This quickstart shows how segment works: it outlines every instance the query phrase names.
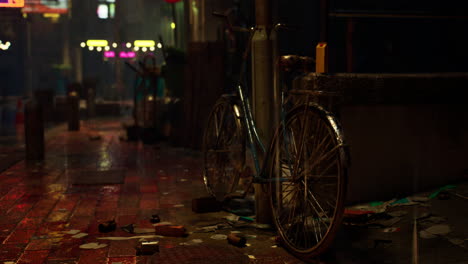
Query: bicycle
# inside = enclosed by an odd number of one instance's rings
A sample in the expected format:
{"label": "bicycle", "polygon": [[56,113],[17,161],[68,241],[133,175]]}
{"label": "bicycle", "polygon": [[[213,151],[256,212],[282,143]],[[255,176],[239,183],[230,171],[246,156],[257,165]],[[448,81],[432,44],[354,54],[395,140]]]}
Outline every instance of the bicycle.
{"label": "bicycle", "polygon": [[[318,91],[293,89],[289,91],[282,89],[281,96],[280,122],[267,150],[263,145],[256,128],[242,78],[245,71],[250,45],[248,44],[244,53],[241,69],[241,74],[234,93],[222,95],[215,104],[209,116],[203,139],[203,154],[204,158],[203,179],[208,192],[220,201],[238,196],[244,197],[252,187],[252,183],[261,183],[268,187],[273,220],[281,239],[282,244],[293,254],[302,259],[310,259],[323,253],[331,244],[343,218],[347,167],[347,155],[342,131],[338,122],[334,115],[315,102],[315,98],[328,94]],[[309,58],[293,56],[280,56],[278,66],[285,68],[303,67],[310,62]],[[246,157],[248,151],[252,155],[255,171],[249,183],[239,187],[240,179],[246,177]],[[227,22],[229,30],[247,32],[245,28],[235,28]],[[250,34],[249,44],[257,28],[247,30]],[[264,161],[260,164],[259,153],[264,154]]]}

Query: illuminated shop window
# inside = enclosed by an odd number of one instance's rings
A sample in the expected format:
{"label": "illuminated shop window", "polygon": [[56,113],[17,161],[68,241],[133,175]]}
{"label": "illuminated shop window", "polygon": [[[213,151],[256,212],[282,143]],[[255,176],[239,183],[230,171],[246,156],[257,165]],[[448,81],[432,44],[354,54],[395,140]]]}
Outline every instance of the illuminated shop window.
{"label": "illuminated shop window", "polygon": [[97,13],[98,18],[103,19],[115,18],[115,0],[98,0]]}

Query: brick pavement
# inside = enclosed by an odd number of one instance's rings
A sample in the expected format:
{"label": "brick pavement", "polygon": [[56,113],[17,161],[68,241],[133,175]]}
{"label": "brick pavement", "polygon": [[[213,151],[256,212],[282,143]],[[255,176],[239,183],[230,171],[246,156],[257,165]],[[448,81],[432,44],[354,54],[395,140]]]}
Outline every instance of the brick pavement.
{"label": "brick pavement", "polygon": [[[136,256],[135,247],[139,240],[118,241],[98,240],[104,236],[132,236],[118,228],[114,232],[103,234],[98,232],[98,224],[114,218],[119,226],[135,223],[142,228],[153,228],[149,220],[152,214],[159,214],[161,220],[186,225],[190,233],[196,224],[218,222],[224,213],[217,213],[198,215],[191,212],[191,198],[206,195],[200,175],[200,156],[195,152],[163,146],[146,146],[139,143],[132,143],[119,140],[120,123],[108,121],[104,123],[84,124],[80,132],[67,132],[63,126],[61,132],[49,138],[46,144],[46,160],[41,163],[28,163],[21,161],[0,173],[0,263],[32,263],[36,264],[49,263],[108,264],[149,263],[153,260],[147,256]],[[204,240],[203,245],[212,245],[223,244],[227,249],[232,246],[210,238],[213,233],[207,234],[192,233],[188,238],[160,238],[161,251],[181,247],[180,243],[196,238]],[[271,257],[271,249],[273,233],[268,232],[258,236],[263,238],[266,257]],[[106,247],[99,249],[80,249],[79,245],[91,242],[107,243]],[[292,263],[301,263],[280,249],[275,249],[279,257]],[[247,248],[236,252],[237,257],[244,257],[248,259],[245,254],[252,254],[253,249]],[[66,231],[76,230],[89,235],[79,238],[74,238]],[[102,137],[98,140],[91,140],[89,136],[98,133]],[[85,182],[77,183],[76,177],[85,177]],[[123,174],[122,179],[115,179],[117,174]],[[165,263],[176,263],[169,258]],[[106,171],[112,171],[111,175],[104,175]],[[87,173],[92,173],[91,177],[86,177]]]}

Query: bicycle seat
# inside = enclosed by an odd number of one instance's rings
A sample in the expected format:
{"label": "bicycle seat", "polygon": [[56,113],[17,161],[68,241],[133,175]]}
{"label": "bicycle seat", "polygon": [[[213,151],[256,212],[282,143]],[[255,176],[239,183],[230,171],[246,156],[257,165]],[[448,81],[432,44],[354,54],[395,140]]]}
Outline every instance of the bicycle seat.
{"label": "bicycle seat", "polygon": [[294,71],[311,72],[314,66],[314,59],[310,57],[295,55],[282,55],[284,56],[280,56],[278,63],[280,70],[289,72]]}

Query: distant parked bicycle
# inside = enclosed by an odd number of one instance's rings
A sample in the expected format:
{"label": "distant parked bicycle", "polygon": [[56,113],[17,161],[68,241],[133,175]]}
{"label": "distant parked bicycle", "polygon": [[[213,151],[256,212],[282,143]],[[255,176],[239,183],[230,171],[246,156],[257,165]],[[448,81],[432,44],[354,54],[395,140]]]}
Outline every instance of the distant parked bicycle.
{"label": "distant parked bicycle", "polygon": [[[240,71],[240,77],[234,93],[222,95],[215,104],[208,119],[203,138],[204,165],[203,176],[208,192],[221,201],[233,197],[246,195],[254,183],[261,183],[268,187],[270,201],[275,225],[285,247],[293,254],[303,259],[309,259],[322,253],[330,246],[341,223],[343,215],[347,173],[346,163],[347,157],[342,131],[336,117],[313,101],[318,96],[325,95],[325,92],[294,89],[281,91],[281,117],[275,134],[267,150],[259,137],[252,114],[249,100],[245,91],[246,84],[242,82],[250,49],[250,43],[257,28],[249,29],[234,27],[227,22],[230,31],[250,32],[249,42],[245,51]],[[278,64],[282,70],[297,69],[304,70],[314,60],[310,58],[291,55],[278,58]],[[240,179],[246,176],[246,161],[247,151],[251,155],[255,169],[254,174],[246,184],[240,184]],[[263,162],[259,160],[259,153],[265,154]],[[301,100],[291,100],[293,96]],[[226,18],[226,15],[215,14]]]}

